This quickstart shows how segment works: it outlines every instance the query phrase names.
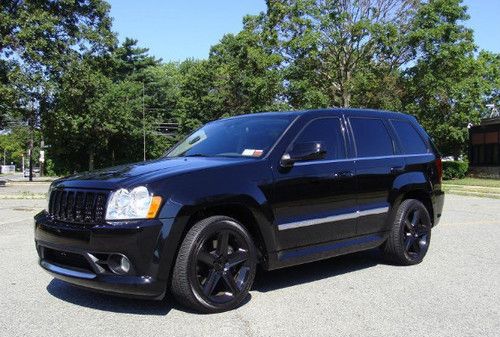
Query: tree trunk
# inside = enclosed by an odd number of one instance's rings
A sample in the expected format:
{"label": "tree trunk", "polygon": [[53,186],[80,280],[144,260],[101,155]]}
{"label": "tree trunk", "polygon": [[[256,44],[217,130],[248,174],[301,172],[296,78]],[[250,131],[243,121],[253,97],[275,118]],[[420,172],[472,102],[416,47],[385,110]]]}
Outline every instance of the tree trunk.
{"label": "tree trunk", "polygon": [[346,64],[344,75],[343,82],[341,86],[342,90],[341,94],[342,106],[346,108],[350,107],[351,93],[351,70],[347,69],[347,65]]}
{"label": "tree trunk", "polygon": [[92,171],[94,168],[94,162],[95,152],[93,148],[91,150],[90,148],[89,155],[89,171]]}
{"label": "tree trunk", "polygon": [[350,105],[351,95],[349,89],[344,88],[342,92],[342,107],[348,108]]}

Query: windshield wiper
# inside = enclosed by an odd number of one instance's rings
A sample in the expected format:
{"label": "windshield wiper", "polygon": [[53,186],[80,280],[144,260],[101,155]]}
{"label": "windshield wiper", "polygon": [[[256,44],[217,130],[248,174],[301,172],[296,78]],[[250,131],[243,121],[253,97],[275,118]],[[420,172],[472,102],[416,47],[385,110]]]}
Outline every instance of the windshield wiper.
{"label": "windshield wiper", "polygon": [[184,155],[180,157],[208,157],[208,155],[199,153],[196,153],[194,154]]}

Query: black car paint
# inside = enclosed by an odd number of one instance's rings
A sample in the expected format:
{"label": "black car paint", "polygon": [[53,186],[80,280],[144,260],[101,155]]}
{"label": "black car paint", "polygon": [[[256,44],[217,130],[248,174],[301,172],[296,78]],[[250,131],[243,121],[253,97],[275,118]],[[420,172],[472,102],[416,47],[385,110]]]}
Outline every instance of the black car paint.
{"label": "black car paint", "polygon": [[[262,266],[269,270],[376,247],[384,242],[389,228],[389,220],[401,201],[409,195],[422,198],[429,208],[434,225],[439,222],[444,198],[435,162],[438,155],[428,137],[413,117],[404,114],[371,110],[330,109],[324,110],[279,113],[291,115],[295,119],[269,152],[262,158],[189,157],[165,158],[72,176],[55,181],[50,188],[114,190],[142,185],[163,198],[163,204],[157,219],[111,222],[88,226],[55,221],[45,210],[35,217],[35,241],[43,267],[45,247],[64,252],[119,253],[129,256],[133,269],[133,275],[122,276],[97,274],[91,278],[82,278],[65,275],[58,270],[49,270],[55,277],[80,286],[120,295],[159,299],[166,293],[173,264],[183,237],[193,222],[206,215],[219,214],[235,216],[244,219],[260,250]],[[432,151],[421,155],[403,155],[394,132],[389,131],[395,143],[395,156],[376,158],[357,158],[352,129],[349,122],[350,116],[362,116],[384,119],[399,119],[411,121]],[[280,164],[281,157],[300,130],[313,119],[333,116],[341,119],[348,157],[343,160],[321,161],[296,163],[292,168],[283,168]],[[280,225],[329,216],[335,219],[345,217],[342,221],[329,222],[280,230]],[[369,210],[382,210],[387,207],[387,212],[377,213]]]}

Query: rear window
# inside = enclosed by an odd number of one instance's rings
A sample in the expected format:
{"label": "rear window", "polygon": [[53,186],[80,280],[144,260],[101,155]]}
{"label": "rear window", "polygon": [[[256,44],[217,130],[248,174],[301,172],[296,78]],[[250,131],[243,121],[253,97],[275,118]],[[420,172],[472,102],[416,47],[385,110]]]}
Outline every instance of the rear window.
{"label": "rear window", "polygon": [[394,128],[403,148],[404,154],[422,154],[428,152],[428,148],[424,141],[413,125],[407,121],[391,120],[391,123]]}
{"label": "rear window", "polygon": [[394,154],[394,148],[392,140],[382,120],[374,118],[351,118],[350,120],[354,135],[358,157],[388,156]]}

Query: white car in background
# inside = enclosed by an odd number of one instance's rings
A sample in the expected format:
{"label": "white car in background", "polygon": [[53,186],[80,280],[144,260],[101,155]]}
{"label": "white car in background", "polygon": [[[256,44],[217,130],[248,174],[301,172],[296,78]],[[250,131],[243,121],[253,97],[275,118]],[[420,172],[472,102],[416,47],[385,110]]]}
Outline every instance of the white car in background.
{"label": "white car in background", "polygon": [[[40,168],[38,167],[33,167],[32,171],[33,175],[33,177],[38,176],[40,176]],[[30,171],[29,168],[26,168],[23,173],[23,176],[26,178],[28,178],[30,173],[28,172]]]}

